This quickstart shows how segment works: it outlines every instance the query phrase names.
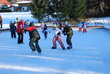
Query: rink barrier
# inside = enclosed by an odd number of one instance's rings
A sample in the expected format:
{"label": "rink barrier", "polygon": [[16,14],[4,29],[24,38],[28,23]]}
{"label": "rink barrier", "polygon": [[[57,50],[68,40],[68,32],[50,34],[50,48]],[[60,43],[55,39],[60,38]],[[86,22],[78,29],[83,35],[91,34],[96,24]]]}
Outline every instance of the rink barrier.
{"label": "rink barrier", "polygon": [[[87,29],[91,29],[100,28],[104,28],[104,26],[87,26]],[[0,29],[0,31],[7,31],[11,29],[6,28],[8,29]],[[73,28],[78,28],[78,26],[70,26]],[[52,28],[54,26],[49,26],[47,27]],[[40,26],[35,26],[38,28],[40,28]],[[105,29],[110,30],[110,29],[105,28]]]}

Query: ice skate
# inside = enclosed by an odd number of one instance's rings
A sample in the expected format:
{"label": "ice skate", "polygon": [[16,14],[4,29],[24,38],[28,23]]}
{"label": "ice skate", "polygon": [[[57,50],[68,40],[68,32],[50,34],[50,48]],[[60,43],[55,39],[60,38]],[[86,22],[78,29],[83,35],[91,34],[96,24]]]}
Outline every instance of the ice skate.
{"label": "ice skate", "polygon": [[52,47],[51,49],[56,49],[56,47]]}

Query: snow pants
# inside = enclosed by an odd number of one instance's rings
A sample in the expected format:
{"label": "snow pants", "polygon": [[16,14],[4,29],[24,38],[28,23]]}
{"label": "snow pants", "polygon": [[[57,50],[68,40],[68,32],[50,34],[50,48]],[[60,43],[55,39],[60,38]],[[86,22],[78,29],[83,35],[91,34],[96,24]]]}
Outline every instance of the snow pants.
{"label": "snow pants", "polygon": [[11,31],[11,38],[16,38],[16,32],[15,31]]}
{"label": "snow pants", "polygon": [[72,41],[71,43],[72,35],[67,35],[66,41],[68,45],[72,47]]}
{"label": "snow pants", "polygon": [[47,38],[47,33],[49,32],[45,31],[44,32],[44,37]]}
{"label": "snow pants", "polygon": [[82,31],[82,28],[79,28],[78,30],[79,32]]}
{"label": "snow pants", "polygon": [[87,32],[87,29],[83,29],[83,33]]}
{"label": "snow pants", "polygon": [[[29,44],[29,45],[32,50],[32,51],[36,51],[37,50],[39,52],[41,52],[41,48],[39,46],[38,41],[40,41],[36,38],[31,38]],[[34,44],[35,42],[35,46]]]}
{"label": "snow pants", "polygon": [[23,43],[23,33],[18,33],[18,44]]}
{"label": "snow pants", "polygon": [[61,39],[61,36],[54,36],[53,41],[53,47],[57,47],[56,42],[57,41],[58,41],[61,47],[64,48],[65,48],[63,43]]}
{"label": "snow pants", "polygon": [[2,22],[0,22],[0,27],[2,30]]}

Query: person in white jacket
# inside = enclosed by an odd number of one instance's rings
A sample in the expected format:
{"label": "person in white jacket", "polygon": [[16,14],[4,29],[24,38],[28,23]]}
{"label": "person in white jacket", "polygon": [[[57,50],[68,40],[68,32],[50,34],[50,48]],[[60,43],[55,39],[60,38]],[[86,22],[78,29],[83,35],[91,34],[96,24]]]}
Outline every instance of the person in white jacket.
{"label": "person in white jacket", "polygon": [[63,50],[64,49],[65,49],[64,45],[61,39],[62,30],[61,29],[61,24],[58,24],[57,28],[55,30],[55,34],[53,38],[53,42],[52,40],[53,44],[53,45],[52,49],[56,49],[57,48],[56,41],[58,41]]}

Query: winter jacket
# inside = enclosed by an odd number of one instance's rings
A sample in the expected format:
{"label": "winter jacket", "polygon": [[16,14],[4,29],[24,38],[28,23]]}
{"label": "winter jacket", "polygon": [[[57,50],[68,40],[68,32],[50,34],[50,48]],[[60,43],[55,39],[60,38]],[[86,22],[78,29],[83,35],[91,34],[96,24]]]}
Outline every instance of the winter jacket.
{"label": "winter jacket", "polygon": [[83,29],[86,29],[87,27],[86,23],[85,25],[84,23],[82,26]]}
{"label": "winter jacket", "polygon": [[63,30],[64,35],[73,35],[73,31],[71,27],[69,26],[65,26]]}
{"label": "winter jacket", "polygon": [[16,27],[13,23],[11,24],[10,25],[10,30],[11,32],[15,32],[16,31]]}
{"label": "winter jacket", "polygon": [[18,33],[22,33],[23,31],[23,29],[22,29],[24,26],[24,22],[23,21],[19,21],[17,25],[17,31]]}
{"label": "winter jacket", "polygon": [[58,28],[56,28],[55,32],[55,36],[59,35],[59,37],[62,33],[62,30]]}
{"label": "winter jacket", "polygon": [[30,39],[35,38],[37,38],[39,41],[40,37],[40,36],[36,28],[37,27],[32,26],[30,27],[25,28],[25,30],[29,31],[29,33]]}

